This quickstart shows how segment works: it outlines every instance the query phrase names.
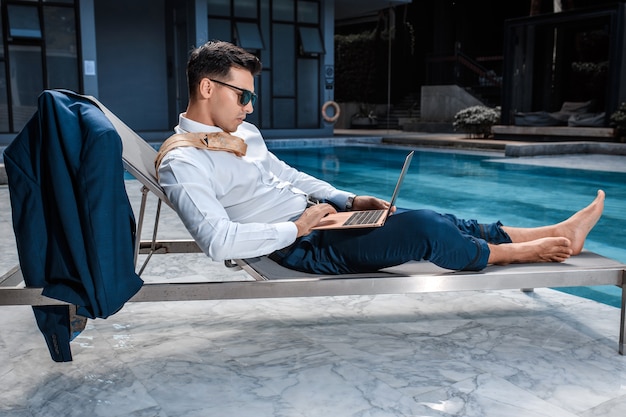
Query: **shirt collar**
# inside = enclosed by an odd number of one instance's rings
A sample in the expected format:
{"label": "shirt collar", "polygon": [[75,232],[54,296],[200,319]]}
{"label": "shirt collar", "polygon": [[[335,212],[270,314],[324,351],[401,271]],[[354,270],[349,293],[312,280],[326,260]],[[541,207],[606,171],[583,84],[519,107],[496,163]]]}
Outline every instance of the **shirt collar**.
{"label": "shirt collar", "polygon": [[179,127],[186,132],[219,132],[223,130],[216,126],[205,125],[205,124],[186,118],[185,113],[181,113],[179,116]]}

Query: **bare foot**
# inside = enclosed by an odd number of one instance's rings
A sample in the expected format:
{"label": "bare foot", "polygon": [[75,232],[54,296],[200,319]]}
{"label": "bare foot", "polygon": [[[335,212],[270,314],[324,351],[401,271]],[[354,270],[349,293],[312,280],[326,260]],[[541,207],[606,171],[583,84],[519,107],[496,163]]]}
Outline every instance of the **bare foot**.
{"label": "bare foot", "polygon": [[566,220],[556,225],[554,236],[559,236],[568,238],[571,242],[572,255],[577,255],[582,251],[587,235],[596,224],[601,216],[603,211],[604,206],[605,194],[603,190],[598,190],[597,196],[591,204],[576,213]]}
{"label": "bare foot", "polygon": [[569,239],[562,237],[548,237],[526,242],[498,244],[500,245],[489,244],[490,252],[488,263],[503,265],[513,263],[562,262],[568,259],[572,254],[571,243]]}

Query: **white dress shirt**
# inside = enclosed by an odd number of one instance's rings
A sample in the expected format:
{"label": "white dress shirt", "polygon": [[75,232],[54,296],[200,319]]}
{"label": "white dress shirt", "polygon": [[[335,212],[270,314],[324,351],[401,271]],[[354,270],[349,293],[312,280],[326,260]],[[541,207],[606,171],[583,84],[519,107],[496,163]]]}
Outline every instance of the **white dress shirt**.
{"label": "white dress shirt", "polygon": [[[248,146],[246,156],[238,157],[231,152],[203,150],[192,147],[178,147],[167,153],[159,167],[159,182],[188,230],[205,254],[217,261],[265,255],[292,244],[297,237],[297,228],[293,221],[299,217],[307,206],[307,196],[330,201],[340,207],[345,206],[350,193],[336,189],[328,183],[296,170],[280,160],[268,150],[260,132],[254,125],[244,121],[233,135],[242,138]],[[176,133],[197,132],[218,132],[219,128],[202,124],[186,118],[184,113],[179,116],[179,124],[175,129]]]}

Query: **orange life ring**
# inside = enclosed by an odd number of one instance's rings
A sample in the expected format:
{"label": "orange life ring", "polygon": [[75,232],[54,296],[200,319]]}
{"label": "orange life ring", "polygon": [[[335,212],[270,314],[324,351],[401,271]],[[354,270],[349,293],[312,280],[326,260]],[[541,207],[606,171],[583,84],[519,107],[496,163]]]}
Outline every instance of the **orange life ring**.
{"label": "orange life ring", "polygon": [[[336,122],[340,115],[340,108],[338,104],[336,102],[332,101],[326,101],[322,107],[322,115],[325,121],[332,123]],[[327,110],[331,106],[334,110],[334,114],[331,116],[328,115]]]}

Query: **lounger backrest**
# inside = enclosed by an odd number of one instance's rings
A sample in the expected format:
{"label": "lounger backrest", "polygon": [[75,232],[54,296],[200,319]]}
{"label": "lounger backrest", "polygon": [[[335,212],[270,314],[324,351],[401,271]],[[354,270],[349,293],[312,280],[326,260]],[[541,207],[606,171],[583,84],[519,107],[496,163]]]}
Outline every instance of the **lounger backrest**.
{"label": "lounger backrest", "polygon": [[100,108],[113,124],[121,138],[123,146],[123,153],[122,158],[125,169],[159,198],[169,205],[171,205],[157,179],[154,163],[157,153],[155,149],[96,99],[94,97],[88,96],[87,98],[91,100],[100,107]]}

